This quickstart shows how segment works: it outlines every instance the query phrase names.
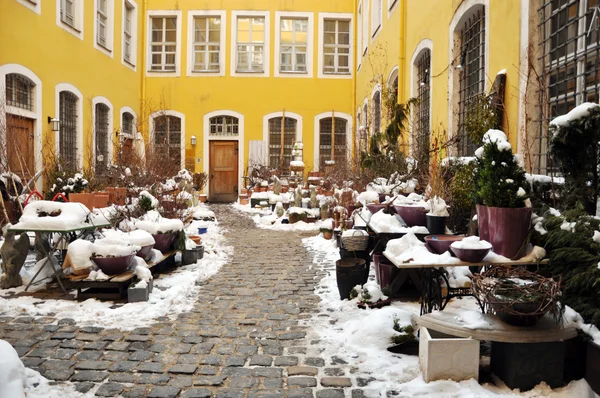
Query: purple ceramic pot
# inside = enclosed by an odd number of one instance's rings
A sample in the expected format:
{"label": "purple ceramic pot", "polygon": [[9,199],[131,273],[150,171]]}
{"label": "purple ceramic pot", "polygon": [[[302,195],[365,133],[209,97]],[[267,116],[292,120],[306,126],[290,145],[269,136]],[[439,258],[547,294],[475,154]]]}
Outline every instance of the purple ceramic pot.
{"label": "purple ceramic pot", "polygon": [[487,207],[489,244],[490,242],[496,253],[511,259],[517,259],[523,256],[525,249],[525,243],[530,230],[532,213],[532,208],[509,208]]}
{"label": "purple ceramic pot", "polygon": [[121,274],[125,272],[132,262],[133,258],[135,254],[125,256],[117,257],[92,257],[92,260],[99,269],[104,273],[108,275],[114,275]]}
{"label": "purple ceramic pot", "polygon": [[386,207],[386,205],[384,204],[368,204],[366,205],[369,211],[373,214],[377,213],[377,212]]}
{"label": "purple ceramic pot", "polygon": [[461,249],[453,247],[450,247],[450,249],[456,256],[458,258],[462,261],[467,262],[477,263],[482,261],[489,252],[490,252],[491,248],[483,249]]}
{"label": "purple ceramic pot", "polygon": [[476,207],[477,216],[478,234],[481,240],[489,241],[488,222],[488,207],[483,205],[477,204]]}
{"label": "purple ceramic pot", "polygon": [[152,235],[155,240],[155,243],[154,248],[162,252],[168,251],[172,249],[172,246],[175,238],[175,234],[171,233],[163,233],[161,234],[154,234]]}
{"label": "purple ceramic pot", "polygon": [[427,222],[426,215],[427,211],[424,207],[416,206],[403,206],[393,205],[396,212],[404,221],[409,227],[416,226],[426,226]]}
{"label": "purple ceramic pot", "polygon": [[136,255],[139,257],[143,258],[141,259],[146,259],[149,255],[151,251],[154,246],[154,244],[152,244],[150,245],[142,246],[140,250],[138,251]]}
{"label": "purple ceramic pot", "polygon": [[450,246],[453,242],[460,241],[465,237],[461,235],[429,235],[424,238],[427,244],[433,249],[436,254],[442,254],[449,250]]}

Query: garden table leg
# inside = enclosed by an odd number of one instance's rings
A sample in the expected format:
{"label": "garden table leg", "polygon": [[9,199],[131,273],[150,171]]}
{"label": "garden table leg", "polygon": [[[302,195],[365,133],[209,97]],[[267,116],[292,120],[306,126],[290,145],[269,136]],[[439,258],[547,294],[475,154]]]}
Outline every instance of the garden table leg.
{"label": "garden table leg", "polygon": [[[51,259],[51,255],[55,252],[64,238],[62,234],[60,234],[60,238],[52,245],[51,244],[50,250],[46,252],[45,260],[28,284],[25,289],[26,292],[44,268],[49,264],[58,283],[65,295],[67,292],[62,283],[58,271],[54,266]],[[41,244],[40,247],[44,247]]]}

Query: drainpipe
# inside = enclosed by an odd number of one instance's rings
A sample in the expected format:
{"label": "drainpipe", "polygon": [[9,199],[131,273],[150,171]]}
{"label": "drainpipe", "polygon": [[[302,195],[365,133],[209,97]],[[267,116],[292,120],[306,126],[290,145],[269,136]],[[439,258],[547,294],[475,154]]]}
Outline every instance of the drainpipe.
{"label": "drainpipe", "polygon": [[[142,31],[141,40],[138,40],[138,46],[141,41],[142,52],[140,73],[141,85],[140,112],[140,119],[144,124],[150,126],[145,121],[145,110],[146,88],[146,83],[145,74],[147,65],[146,64],[146,41],[145,43],[146,35],[146,28],[147,18],[146,14],[147,6],[147,0],[144,0],[142,7]],[[149,131],[148,130],[147,134],[149,138]]]}
{"label": "drainpipe", "polygon": [[[354,126],[352,130],[352,158],[358,165],[358,157],[361,154],[357,152],[356,144],[357,132],[359,127],[356,119],[357,97],[357,70],[358,60],[357,51],[354,51],[352,55],[354,59],[352,75],[353,76],[352,83],[352,110],[351,114]],[[355,44],[355,48],[362,52],[362,48],[358,48],[363,44],[357,42],[359,25],[357,10],[358,0],[354,0],[353,5],[354,25],[353,40]]]}
{"label": "drainpipe", "polygon": [[402,0],[402,4],[401,11],[400,20],[399,53],[400,57],[399,61],[398,84],[398,102],[401,103],[405,102],[405,83],[406,71],[405,67],[406,59],[406,36],[407,14],[407,0]]}

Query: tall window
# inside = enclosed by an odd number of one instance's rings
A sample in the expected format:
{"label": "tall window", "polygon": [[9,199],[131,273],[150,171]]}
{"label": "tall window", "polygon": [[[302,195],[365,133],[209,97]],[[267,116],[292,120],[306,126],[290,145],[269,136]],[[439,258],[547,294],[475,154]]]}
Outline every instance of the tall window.
{"label": "tall window", "polygon": [[362,27],[363,19],[363,9],[362,4],[359,4],[357,14],[357,20],[359,25],[357,29],[358,30],[357,35],[358,35],[356,47],[356,54],[358,67],[360,67],[361,62],[362,58],[363,40],[363,31]]}
{"label": "tall window", "polygon": [[350,21],[346,20],[342,20],[324,19],[324,41],[323,54],[324,60],[323,69],[323,73],[328,74],[350,74]]}
{"label": "tall window", "polygon": [[[328,118],[324,118],[319,121],[319,154],[321,167],[324,166],[326,161],[335,160],[336,164],[345,164],[347,157],[347,148],[346,144],[347,132],[347,120],[337,117],[333,118],[329,117]],[[332,158],[332,146],[334,146],[333,159]]]}
{"label": "tall window", "polygon": [[159,116],[154,119],[154,143],[155,147],[164,158],[170,163],[178,167],[181,163],[181,120],[179,117],[171,116]]}
{"label": "tall window", "polygon": [[210,118],[210,135],[231,136],[237,136],[239,133],[239,122],[238,118],[230,116],[218,116]]}
{"label": "tall window", "polygon": [[60,17],[61,21],[74,28],[76,26],[75,23],[75,0],[60,0]]}
{"label": "tall window", "polygon": [[373,0],[372,3],[373,7],[371,15],[372,15],[372,32],[373,36],[377,32],[381,25],[382,21],[382,0]]}
{"label": "tall window", "polygon": [[60,114],[59,118],[60,122],[59,137],[59,155],[65,167],[75,171],[77,167],[77,118],[81,116],[77,114],[78,97],[74,94],[68,91],[62,91],[59,95],[59,110]]}
{"label": "tall window", "polygon": [[134,117],[131,113],[127,112],[124,112],[122,116],[122,134],[129,137],[133,137],[135,133]]}
{"label": "tall window", "polygon": [[543,71],[540,97],[546,102],[540,108],[540,127],[536,142],[534,172],[544,174],[550,173],[555,168],[548,153],[547,123],[556,116],[567,113],[576,106],[586,102],[598,103],[600,98],[600,44],[599,15],[594,12],[600,4],[598,0],[579,1],[553,0],[544,0],[538,11],[540,16],[540,44],[542,52],[541,60],[543,67]]}
{"label": "tall window", "polygon": [[[282,167],[281,171],[286,175],[289,171],[290,162],[292,158],[292,149],[296,137],[297,123],[296,119],[285,117],[275,117],[268,120],[269,136],[269,164],[271,168],[276,169]],[[283,128],[283,159],[282,156],[282,126]]]}
{"label": "tall window", "polygon": [[129,63],[132,63],[132,23],[134,11],[134,7],[126,1],[125,4],[124,24],[123,33],[124,47],[123,56],[124,60]]}
{"label": "tall window", "polygon": [[110,110],[107,105],[100,103],[95,105],[95,168],[96,174],[104,174],[109,161],[109,140],[110,136],[109,131],[109,114]]}
{"label": "tall window", "polygon": [[167,71],[171,72],[176,70],[177,25],[177,17],[152,17],[151,60],[151,71]]}
{"label": "tall window", "polygon": [[33,111],[34,95],[35,83],[25,76],[18,74],[7,74],[5,79],[6,87],[6,105],[13,106],[32,111]]}
{"label": "tall window", "polygon": [[417,102],[414,109],[415,110],[414,121],[413,151],[417,159],[425,161],[429,158],[428,154],[429,150],[430,122],[430,84],[431,54],[429,49],[425,49],[417,59],[415,67],[416,67]]}
{"label": "tall window", "polygon": [[381,91],[377,91],[373,97],[373,119],[372,123],[373,129],[372,133],[375,134],[381,133],[381,121],[382,117],[381,100]]}
{"label": "tall window", "polygon": [[107,29],[108,25],[107,4],[107,0],[97,0],[97,16],[96,14],[97,22],[97,37],[96,39],[98,44],[104,47],[107,47]]}
{"label": "tall window", "polygon": [[459,72],[459,102],[458,125],[458,133],[461,141],[458,144],[459,154],[462,156],[469,156],[474,154],[476,145],[471,140],[464,124],[467,117],[475,103],[484,92],[485,82],[485,12],[483,6],[475,11],[471,17],[466,20],[460,34],[460,62],[463,68]]}
{"label": "tall window", "polygon": [[236,63],[237,67],[236,72],[264,72],[265,30],[265,17],[238,17],[237,22],[237,58]]}
{"label": "tall window", "polygon": [[306,72],[307,68],[308,25],[308,18],[282,18],[280,22],[280,58],[280,68],[281,72],[297,72],[301,73]]}
{"label": "tall window", "polygon": [[204,17],[196,17],[194,20],[194,59],[193,70],[197,72],[218,72],[220,69],[220,49],[221,33],[221,18],[218,16],[208,16]]}

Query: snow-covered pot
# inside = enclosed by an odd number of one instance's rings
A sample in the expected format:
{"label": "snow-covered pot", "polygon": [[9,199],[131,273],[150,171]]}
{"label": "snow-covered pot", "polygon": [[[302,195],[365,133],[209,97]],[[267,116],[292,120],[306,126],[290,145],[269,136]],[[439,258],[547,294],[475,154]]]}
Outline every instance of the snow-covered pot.
{"label": "snow-covered pot", "polygon": [[[384,204],[378,204],[372,203],[366,205],[369,211],[373,214],[374,214],[381,210],[385,208],[387,206]],[[349,214],[351,214],[350,212]]]}
{"label": "snow-covered pot", "polygon": [[130,265],[136,253],[125,256],[113,257],[92,257],[92,260],[99,269],[104,273],[108,275],[115,275],[120,274],[125,272]]}
{"label": "snow-covered pot", "polygon": [[426,214],[426,226],[430,234],[444,234],[446,229],[446,221],[447,217],[443,216],[437,216],[429,214]]}
{"label": "snow-covered pot", "polygon": [[489,252],[490,252],[491,248],[483,248],[479,249],[471,248],[457,248],[451,246],[450,249],[456,256],[458,258],[462,261],[467,262],[477,263],[482,261]]}
{"label": "snow-covered pot", "polygon": [[449,250],[451,243],[462,240],[465,236],[457,235],[452,235],[438,234],[436,235],[429,235],[424,238],[428,246],[431,247],[436,254],[442,254]]}
{"label": "snow-covered pot", "polygon": [[146,245],[141,247],[141,248],[136,254],[137,256],[142,258],[145,259],[148,257],[151,251],[154,246],[154,244],[150,244],[152,245]]}
{"label": "snow-covered pot", "polygon": [[592,341],[588,342],[586,364],[586,372],[585,377],[587,381],[596,394],[600,394],[600,346]]}
{"label": "snow-covered pot", "polygon": [[511,208],[487,207],[488,235],[489,241],[492,245],[494,252],[510,259],[517,259],[523,256],[525,249],[525,243],[530,231],[532,212],[532,208],[525,207],[521,208]]}
{"label": "snow-covered pot", "polygon": [[157,234],[152,235],[155,240],[155,244],[154,248],[162,252],[164,252],[172,249],[172,247],[175,237],[175,233],[161,233]]}
{"label": "snow-covered pot", "polygon": [[477,203],[476,207],[477,217],[478,229],[478,233],[481,240],[489,241],[488,224],[488,215],[487,208],[489,207]]}
{"label": "snow-covered pot", "polygon": [[411,206],[393,205],[396,212],[404,221],[409,227],[416,226],[426,226],[427,222],[426,215],[427,211],[424,207],[418,206]]}

